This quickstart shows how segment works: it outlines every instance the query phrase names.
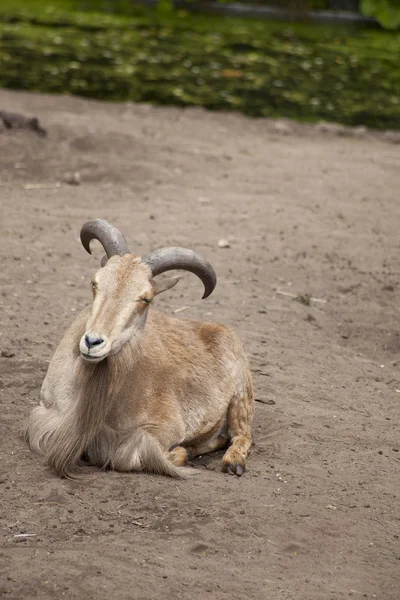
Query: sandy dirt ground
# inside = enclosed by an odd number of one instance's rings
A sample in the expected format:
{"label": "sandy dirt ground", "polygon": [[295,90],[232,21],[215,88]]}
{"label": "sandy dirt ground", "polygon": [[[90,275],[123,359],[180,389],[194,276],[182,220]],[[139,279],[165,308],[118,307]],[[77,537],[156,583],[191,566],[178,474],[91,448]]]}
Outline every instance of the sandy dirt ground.
{"label": "sandy dirt ground", "polygon": [[[1,264],[0,275],[0,493],[1,504],[0,596],[9,599],[69,599],[338,600],[346,597],[392,600],[400,598],[400,374],[400,202],[400,148],[389,135],[248,119],[239,115],[125,104],[115,105],[76,99],[0,91],[0,108],[38,116],[49,135],[43,139],[31,131],[0,131]],[[95,471],[82,481],[59,480],[30,452],[18,436],[25,417],[36,403],[48,363],[67,325],[90,300],[90,276],[97,270],[102,253],[99,246],[91,258],[79,243],[79,228],[88,218],[105,217],[124,232],[132,249],[139,254],[165,245],[179,245],[196,249],[212,262],[220,279],[212,297],[202,302],[200,281],[186,273],[178,286],[156,301],[159,309],[169,313],[188,307],[175,316],[223,322],[237,329],[251,361],[257,402],[254,426],[254,448],[242,479],[220,473],[222,452],[198,459],[199,477],[185,482],[156,476]],[[80,171],[81,185],[68,185],[65,174]],[[229,248],[217,247],[223,237],[231,243]]]}

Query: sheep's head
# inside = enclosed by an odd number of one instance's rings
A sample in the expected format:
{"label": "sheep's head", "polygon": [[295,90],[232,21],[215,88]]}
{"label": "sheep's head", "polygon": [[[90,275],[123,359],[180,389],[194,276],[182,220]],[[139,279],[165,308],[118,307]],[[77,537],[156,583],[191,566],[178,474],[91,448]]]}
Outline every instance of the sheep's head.
{"label": "sheep's head", "polygon": [[127,341],[139,335],[145,324],[149,306],[156,295],[174,286],[179,280],[180,276],[162,280],[155,279],[157,275],[170,270],[177,269],[187,270],[195,274],[202,280],[205,289],[203,299],[211,294],[216,284],[216,275],[211,265],[195,252],[181,248],[163,248],[141,258],[131,254],[121,233],[106,221],[98,219],[86,223],[81,229],[81,240],[84,247],[90,254],[90,240],[97,239],[102,244],[107,256],[102,259],[102,268],[92,277],[93,302],[90,316],[86,325],[86,330],[80,341],[79,347],[82,358],[92,363],[99,362],[108,356],[117,353]]}

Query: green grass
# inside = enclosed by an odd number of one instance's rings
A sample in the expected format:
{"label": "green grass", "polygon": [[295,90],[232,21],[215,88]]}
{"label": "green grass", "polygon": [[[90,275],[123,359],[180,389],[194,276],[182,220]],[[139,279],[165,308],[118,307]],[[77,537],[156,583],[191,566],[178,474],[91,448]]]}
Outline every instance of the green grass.
{"label": "green grass", "polygon": [[199,105],[213,109],[235,109],[254,116],[282,116],[311,121],[323,119],[351,125],[364,124],[372,127],[400,129],[400,35],[375,29],[353,30],[190,14],[183,12],[164,12],[137,7],[128,2],[76,0],[2,0],[0,8],[0,87],[56,93],[67,93],[113,101],[128,100],[160,104]]}

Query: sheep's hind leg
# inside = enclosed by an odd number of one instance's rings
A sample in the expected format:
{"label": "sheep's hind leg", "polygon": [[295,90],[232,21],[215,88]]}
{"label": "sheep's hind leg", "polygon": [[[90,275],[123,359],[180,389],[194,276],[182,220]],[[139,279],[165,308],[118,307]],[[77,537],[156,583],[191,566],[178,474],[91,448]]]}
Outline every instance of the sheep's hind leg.
{"label": "sheep's hind leg", "polygon": [[174,465],[179,467],[188,465],[188,454],[186,449],[182,446],[177,446],[170,449],[167,453],[167,459]]}
{"label": "sheep's hind leg", "polygon": [[190,445],[179,445],[171,447],[167,455],[168,459],[174,464],[178,466],[187,466],[189,460],[198,456],[214,452],[227,446],[228,440],[226,430],[225,417],[208,433],[208,438],[204,435],[197,440],[194,440]]}
{"label": "sheep's hind leg", "polygon": [[244,472],[246,467],[246,460],[251,448],[252,442],[251,428],[254,410],[254,402],[250,374],[248,377],[245,394],[241,396],[236,396],[232,399],[228,409],[228,432],[231,442],[230,446],[224,455],[222,460],[223,466],[223,471],[233,475],[241,476]]}

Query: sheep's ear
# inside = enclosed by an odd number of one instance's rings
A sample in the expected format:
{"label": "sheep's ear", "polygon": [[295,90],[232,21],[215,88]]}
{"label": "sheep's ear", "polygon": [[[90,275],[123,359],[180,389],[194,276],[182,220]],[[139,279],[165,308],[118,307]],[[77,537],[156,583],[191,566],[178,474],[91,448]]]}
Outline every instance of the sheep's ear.
{"label": "sheep's ear", "polygon": [[153,284],[153,288],[155,295],[156,295],[169,289],[170,289],[177,284],[181,277],[180,276],[176,276],[176,277],[169,278],[165,278],[161,280],[154,280]]}
{"label": "sheep's ear", "polygon": [[101,260],[101,267],[104,267],[106,264],[108,260],[108,258],[105,254]]}

